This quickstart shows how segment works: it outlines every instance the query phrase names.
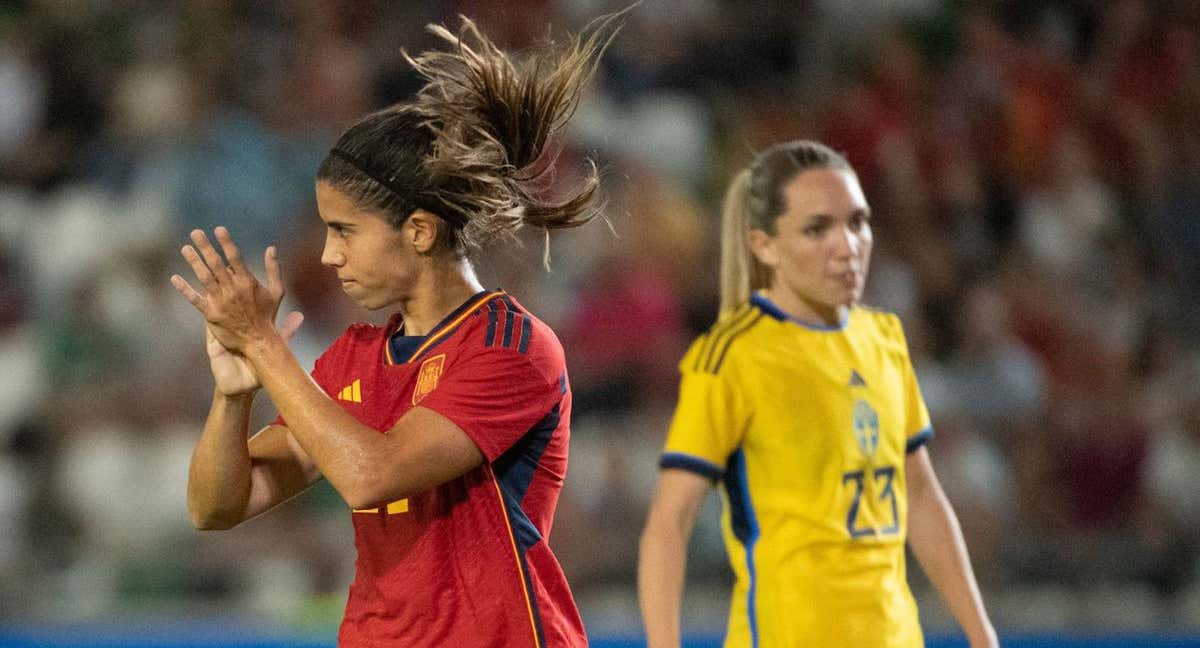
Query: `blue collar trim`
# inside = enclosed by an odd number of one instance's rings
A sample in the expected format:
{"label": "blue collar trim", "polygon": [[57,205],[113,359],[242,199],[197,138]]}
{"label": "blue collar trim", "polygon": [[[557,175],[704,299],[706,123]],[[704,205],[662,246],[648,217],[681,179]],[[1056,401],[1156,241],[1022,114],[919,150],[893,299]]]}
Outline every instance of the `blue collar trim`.
{"label": "blue collar trim", "polygon": [[848,312],[837,325],[816,324],[799,320],[789,315],[761,293],[755,292],[750,299],[750,303],[757,307],[765,313],[780,321],[788,321],[810,330],[821,332],[836,332],[844,330],[848,323]]}

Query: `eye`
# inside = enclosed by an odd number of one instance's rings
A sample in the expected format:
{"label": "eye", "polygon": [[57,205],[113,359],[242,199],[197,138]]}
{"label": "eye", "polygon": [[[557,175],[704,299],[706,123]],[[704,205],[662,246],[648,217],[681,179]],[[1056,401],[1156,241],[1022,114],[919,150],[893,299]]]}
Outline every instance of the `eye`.
{"label": "eye", "polygon": [[809,223],[802,231],[803,235],[813,238],[818,238],[824,234],[829,227],[829,223],[828,219],[820,218]]}
{"label": "eye", "polygon": [[338,237],[345,238],[348,234],[348,229],[344,226],[338,223],[329,223],[328,228],[335,233]]}

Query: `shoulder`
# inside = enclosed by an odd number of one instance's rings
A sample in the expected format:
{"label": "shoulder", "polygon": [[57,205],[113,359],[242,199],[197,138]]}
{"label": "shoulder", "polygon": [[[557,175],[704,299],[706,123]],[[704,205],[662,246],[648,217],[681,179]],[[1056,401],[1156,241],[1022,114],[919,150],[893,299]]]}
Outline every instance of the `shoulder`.
{"label": "shoulder", "polygon": [[334,340],[317,359],[314,366],[314,377],[329,371],[341,371],[351,366],[365,356],[364,350],[376,347],[385,334],[386,328],[366,323],[353,323],[341,335]]}
{"label": "shoulder", "polygon": [[353,348],[379,341],[380,336],[383,336],[384,327],[360,322],[350,325],[326,347],[323,356],[338,352],[340,350]]}
{"label": "shoulder", "polygon": [[901,320],[897,314],[872,307],[858,306],[851,312],[851,320],[852,324],[878,342],[887,346],[896,346],[907,354],[907,344]]}
{"label": "shoulder", "polygon": [[523,307],[513,298],[505,293],[500,293],[480,305],[463,324],[464,332],[460,339],[459,350],[473,356],[486,357],[499,362],[532,364],[547,375],[553,374],[556,379],[565,367],[565,359],[562,346],[557,336],[550,327]]}
{"label": "shoulder", "polygon": [[469,346],[503,349],[508,349],[522,355],[539,355],[556,352],[561,353],[561,345],[553,330],[506,293],[500,293],[487,300],[472,312],[469,321],[464,323],[468,330],[462,341]]}
{"label": "shoulder", "polygon": [[384,335],[385,327],[378,326],[367,323],[353,323],[338,337],[328,346],[324,356],[338,351],[358,348],[364,345],[377,343]]}
{"label": "shoulder", "polygon": [[761,310],[748,302],[724,314],[702,334],[695,339],[681,362],[680,369],[686,373],[704,373],[716,375],[734,358],[738,356],[749,332],[762,322],[771,319]]}
{"label": "shoulder", "polygon": [[855,307],[851,312],[851,316],[876,328],[882,332],[899,332],[902,327],[901,321],[898,315],[890,311],[869,306],[864,306],[860,305]]}
{"label": "shoulder", "polygon": [[337,340],[349,343],[374,342],[378,340],[384,333],[387,327],[379,326],[368,323],[359,322],[351,324]]}

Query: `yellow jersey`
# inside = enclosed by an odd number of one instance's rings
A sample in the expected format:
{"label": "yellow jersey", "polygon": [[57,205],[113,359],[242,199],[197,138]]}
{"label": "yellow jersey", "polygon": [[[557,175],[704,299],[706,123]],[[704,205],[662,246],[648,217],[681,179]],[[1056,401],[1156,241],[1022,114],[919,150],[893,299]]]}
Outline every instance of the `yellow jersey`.
{"label": "yellow jersey", "polygon": [[898,317],[864,308],[853,308],[839,327],[812,327],[790,318],[766,298],[757,294],[693,342],[681,363],[680,395],[660,466],[693,471],[722,483],[723,534],[735,580],[725,648],[818,647],[923,647],[915,603],[906,582],[905,549],[907,509],[904,458],[932,436],[928,411],[919,390]]}

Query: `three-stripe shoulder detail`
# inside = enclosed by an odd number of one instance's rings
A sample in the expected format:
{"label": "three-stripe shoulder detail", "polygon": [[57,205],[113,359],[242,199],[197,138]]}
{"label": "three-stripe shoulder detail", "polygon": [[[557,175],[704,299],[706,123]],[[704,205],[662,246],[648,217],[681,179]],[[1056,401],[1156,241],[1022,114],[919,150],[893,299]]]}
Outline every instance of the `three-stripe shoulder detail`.
{"label": "three-stripe shoulder detail", "polygon": [[510,299],[498,298],[489,302],[484,309],[484,314],[487,320],[484,336],[484,346],[491,347],[512,348],[523,354],[527,353],[533,334],[533,322],[530,316],[515,306]]}
{"label": "three-stripe shoulder detail", "polygon": [[714,325],[704,337],[693,364],[693,370],[716,374],[719,370],[734,340],[754,326],[765,314],[759,309],[747,304],[738,308],[730,315]]}

